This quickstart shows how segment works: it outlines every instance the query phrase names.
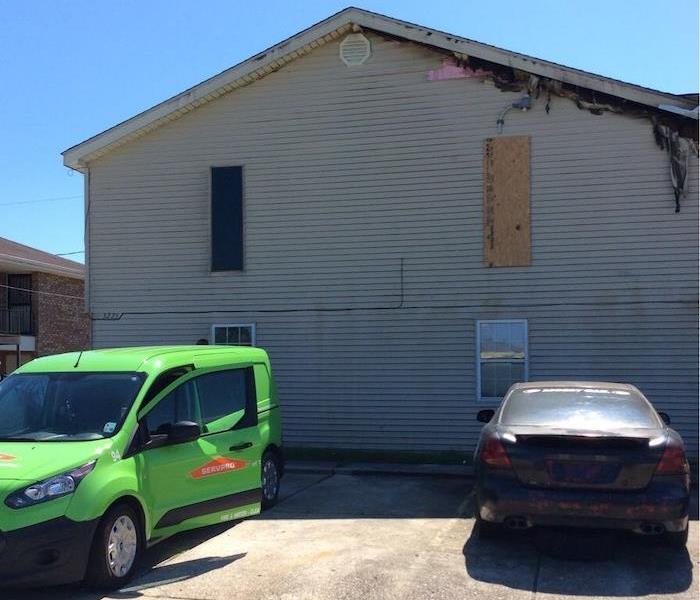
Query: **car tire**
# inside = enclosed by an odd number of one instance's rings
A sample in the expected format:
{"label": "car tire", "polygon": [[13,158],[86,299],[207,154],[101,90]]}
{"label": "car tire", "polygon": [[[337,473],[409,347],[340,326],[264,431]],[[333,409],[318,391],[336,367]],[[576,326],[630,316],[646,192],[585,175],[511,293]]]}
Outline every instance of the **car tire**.
{"label": "car tire", "polygon": [[94,537],[86,573],[85,582],[88,586],[98,589],[118,589],[128,582],[134,573],[144,547],[144,534],[139,515],[130,505],[124,503],[112,507],[103,517],[97,527]]}
{"label": "car tire", "polygon": [[477,511],[475,525],[477,536],[481,539],[490,539],[498,537],[501,532],[502,534],[502,527],[500,524],[487,521],[481,518]]}
{"label": "car tire", "polygon": [[664,541],[667,546],[675,548],[685,548],[687,544],[688,540],[688,527],[686,524],[686,528],[682,531],[678,532],[666,532],[664,535]]}
{"label": "car tire", "polygon": [[279,461],[276,455],[273,451],[268,450],[264,454],[261,461],[261,488],[262,496],[261,505],[263,510],[269,509],[277,503],[280,489],[280,468]]}

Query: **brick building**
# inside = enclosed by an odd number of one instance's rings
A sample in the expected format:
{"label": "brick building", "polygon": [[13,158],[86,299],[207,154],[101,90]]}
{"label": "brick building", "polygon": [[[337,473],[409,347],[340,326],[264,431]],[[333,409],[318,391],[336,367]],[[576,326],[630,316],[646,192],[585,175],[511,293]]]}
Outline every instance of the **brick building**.
{"label": "brick building", "polygon": [[85,310],[84,295],[84,284],[85,270],[82,264],[14,242],[0,237],[0,375],[6,375],[17,367],[18,356],[22,364],[38,356],[88,348],[90,344],[90,319]]}

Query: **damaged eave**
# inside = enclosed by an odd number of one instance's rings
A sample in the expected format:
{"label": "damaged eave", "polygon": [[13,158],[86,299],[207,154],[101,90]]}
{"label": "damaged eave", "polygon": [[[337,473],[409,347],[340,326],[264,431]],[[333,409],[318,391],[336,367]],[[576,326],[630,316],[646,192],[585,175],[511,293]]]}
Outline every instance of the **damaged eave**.
{"label": "damaged eave", "polygon": [[459,57],[473,57],[511,69],[528,73],[577,88],[587,89],[619,99],[669,112],[668,105],[680,111],[692,111],[696,105],[693,99],[657,91],[607,78],[509,51],[356,8],[348,8],[268,49],[173,97],[63,152],[64,165],[83,173],[90,161],[131,140],[135,139],[164,124],[171,121],[224,94],[255,81],[277,70],[289,62],[351,30],[364,28],[426,46]]}
{"label": "damaged eave", "polygon": [[664,102],[690,109],[696,108],[693,100],[612,79],[513,52],[457,36],[369,12],[353,9],[353,18],[358,25],[384,32],[412,41],[479,58],[492,62],[552,79],[575,86],[584,87],[639,103],[655,107]]}

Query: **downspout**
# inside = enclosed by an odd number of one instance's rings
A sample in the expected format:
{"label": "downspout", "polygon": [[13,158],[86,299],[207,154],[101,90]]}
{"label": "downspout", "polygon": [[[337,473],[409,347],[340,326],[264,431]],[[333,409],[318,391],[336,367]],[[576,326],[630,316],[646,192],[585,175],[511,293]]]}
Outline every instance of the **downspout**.
{"label": "downspout", "polygon": [[93,322],[91,316],[90,269],[90,250],[91,246],[90,241],[90,172],[89,167],[85,166],[83,171],[84,177],[84,252],[85,264],[84,295],[85,309],[89,317],[89,344],[92,349],[94,336],[93,335]]}

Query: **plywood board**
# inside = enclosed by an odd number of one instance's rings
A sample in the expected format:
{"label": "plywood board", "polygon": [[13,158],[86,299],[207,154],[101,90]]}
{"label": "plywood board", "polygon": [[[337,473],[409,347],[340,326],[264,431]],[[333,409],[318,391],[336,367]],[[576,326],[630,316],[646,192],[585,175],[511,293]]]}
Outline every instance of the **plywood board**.
{"label": "plywood board", "polygon": [[530,136],[513,136],[509,137],[487,138],[484,143],[484,262],[486,267],[502,267],[527,266],[531,264],[530,182]]}

